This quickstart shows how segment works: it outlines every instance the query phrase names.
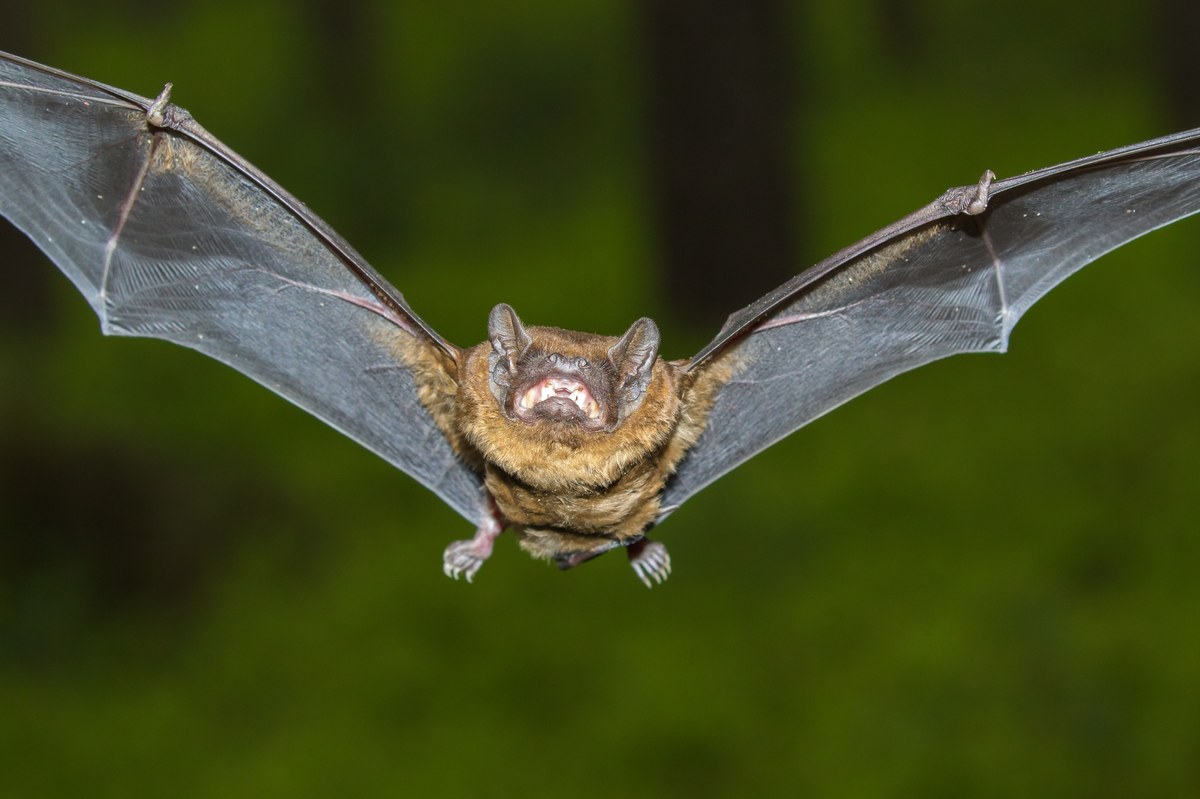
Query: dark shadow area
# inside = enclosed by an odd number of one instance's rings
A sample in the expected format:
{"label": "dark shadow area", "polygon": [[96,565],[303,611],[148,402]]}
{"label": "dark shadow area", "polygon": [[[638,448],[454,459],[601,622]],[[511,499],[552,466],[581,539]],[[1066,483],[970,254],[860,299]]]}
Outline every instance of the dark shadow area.
{"label": "dark shadow area", "polygon": [[790,38],[787,4],[778,0],[756,3],[728,3],[717,0],[653,0],[641,6],[646,52],[646,122],[650,147],[648,161],[662,278],[673,310],[689,322],[710,327],[790,276],[796,270],[799,219],[794,154],[801,145],[795,119],[803,109]]}

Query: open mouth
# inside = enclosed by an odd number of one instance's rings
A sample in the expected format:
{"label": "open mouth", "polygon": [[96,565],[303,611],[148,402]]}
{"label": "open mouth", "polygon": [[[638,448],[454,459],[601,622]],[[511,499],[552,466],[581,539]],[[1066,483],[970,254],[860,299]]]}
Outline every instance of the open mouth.
{"label": "open mouth", "polygon": [[600,407],[585,384],[577,379],[567,377],[553,376],[537,382],[520,395],[517,404],[520,410],[529,411],[542,404],[548,402],[558,406],[570,402],[590,420],[597,420],[600,416]]}

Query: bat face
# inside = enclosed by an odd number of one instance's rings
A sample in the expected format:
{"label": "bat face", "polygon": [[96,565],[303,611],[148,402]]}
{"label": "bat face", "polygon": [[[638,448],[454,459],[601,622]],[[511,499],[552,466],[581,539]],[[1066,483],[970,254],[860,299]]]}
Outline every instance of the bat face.
{"label": "bat face", "polygon": [[623,545],[643,581],[661,580],[670,568],[664,549],[643,536],[696,492],[769,445],[853,397],[907,370],[955,353],[1005,350],[1013,326],[1032,304],[1079,268],[1137,236],[1200,210],[1200,132],[1187,132],[1017,176],[951,189],[926,206],[810,268],[732,316],[711,342],[686,363],[659,359],[659,332],[653,321],[640,319],[620,338],[526,326],[506,304],[492,310],[487,340],[464,351],[444,339],[336,233],[281,187],[220,143],[164,95],[153,100],[0,53],[0,212],[34,240],[87,298],[107,334],[162,337],[224,361],[331,424],[433,490],[478,529],[474,538],[447,547],[443,569],[452,576],[474,576],[501,531],[511,527],[529,553],[568,567]]}
{"label": "bat face", "polygon": [[642,405],[653,375],[659,344],[659,331],[650,319],[639,320],[621,340],[606,347],[607,341],[601,337],[550,328],[540,328],[531,336],[510,306],[500,304],[489,317],[488,389],[507,419],[523,423],[547,438],[566,446],[587,447],[589,433],[612,432]]}

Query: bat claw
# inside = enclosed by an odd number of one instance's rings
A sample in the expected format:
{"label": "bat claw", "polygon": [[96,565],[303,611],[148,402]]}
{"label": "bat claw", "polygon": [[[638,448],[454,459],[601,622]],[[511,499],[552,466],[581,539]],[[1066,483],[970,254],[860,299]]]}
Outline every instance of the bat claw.
{"label": "bat claw", "polygon": [[166,123],[166,109],[168,105],[172,89],[172,84],[167,82],[161,92],[146,111],[146,119],[148,123],[154,127],[159,128],[163,127]]}
{"label": "bat claw", "polygon": [[990,170],[986,170],[975,185],[950,189],[940,198],[940,202],[946,210],[956,214],[979,215],[985,211],[991,198],[991,188],[996,175]]}
{"label": "bat claw", "polygon": [[995,174],[989,169],[984,172],[977,184],[974,195],[969,201],[965,209],[966,214],[977,215],[982,213],[987,207],[991,192],[991,185],[995,178]]}
{"label": "bat claw", "polygon": [[475,539],[455,541],[445,549],[443,557],[443,570],[446,575],[456,580],[461,576],[465,577],[468,582],[472,582],[474,577],[490,554],[490,542],[486,552],[481,552]]}
{"label": "bat claw", "polygon": [[627,549],[631,566],[642,583],[648,588],[664,582],[671,573],[671,560],[666,547],[659,542],[643,539]]}
{"label": "bat claw", "polygon": [[504,524],[494,512],[484,518],[472,539],[455,541],[446,547],[443,556],[443,570],[445,575],[456,580],[462,575],[469,584],[491,554],[495,538],[504,530]]}

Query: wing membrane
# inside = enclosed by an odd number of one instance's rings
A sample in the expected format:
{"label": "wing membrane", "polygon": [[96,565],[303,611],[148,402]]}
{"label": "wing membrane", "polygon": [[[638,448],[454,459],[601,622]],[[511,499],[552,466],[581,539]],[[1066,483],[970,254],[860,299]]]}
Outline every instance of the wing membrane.
{"label": "wing membrane", "polygon": [[685,458],[665,492],[661,519],[714,479],[776,441],[855,396],[904,371],[956,353],[1005,350],[1011,329],[1030,306],[1075,271],[1129,240],[1200,210],[1200,132],[1192,131],[994,183],[987,210],[976,216],[960,213],[946,198],[969,196],[975,187],[954,190],[901,222],[801,274],[759,302],[733,315],[719,336],[693,360],[698,365],[722,352],[737,363],[735,376],[721,389],[706,432]]}
{"label": "wing membrane", "polygon": [[196,349],[236,368],[347,434],[432,489],[467,519],[479,523],[483,508],[481,480],[459,460],[420,402],[410,374],[397,360],[397,343],[412,339],[453,353],[453,349],[410,310],[404,300],[339,237],[286,192],[210,136],[180,108],[165,106],[160,127],[146,122],[153,101],[0,54],[0,212],[20,228],[64,271],[97,312],[105,334],[161,338]]}

